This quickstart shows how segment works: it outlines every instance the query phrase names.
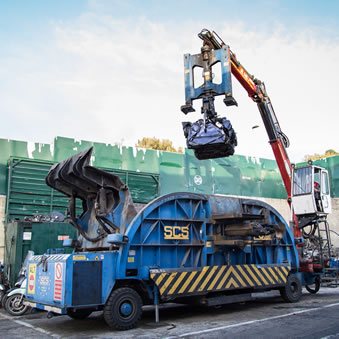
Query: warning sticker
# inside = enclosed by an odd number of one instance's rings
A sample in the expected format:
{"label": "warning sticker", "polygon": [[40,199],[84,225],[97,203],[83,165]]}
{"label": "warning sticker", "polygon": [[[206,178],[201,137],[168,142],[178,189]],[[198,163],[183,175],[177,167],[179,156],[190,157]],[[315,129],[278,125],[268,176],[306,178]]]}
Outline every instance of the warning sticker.
{"label": "warning sticker", "polygon": [[62,282],[63,270],[63,266],[62,264],[58,262],[59,263],[55,263],[54,272],[54,300],[62,301]]}
{"label": "warning sticker", "polygon": [[29,264],[28,275],[28,284],[27,293],[30,294],[35,294],[36,275],[36,264]]}
{"label": "warning sticker", "polygon": [[67,240],[69,239],[69,235],[58,235],[57,239],[60,241]]}
{"label": "warning sticker", "polygon": [[73,255],[73,260],[75,261],[80,260],[78,261],[82,260],[86,260],[88,258],[84,255]]}

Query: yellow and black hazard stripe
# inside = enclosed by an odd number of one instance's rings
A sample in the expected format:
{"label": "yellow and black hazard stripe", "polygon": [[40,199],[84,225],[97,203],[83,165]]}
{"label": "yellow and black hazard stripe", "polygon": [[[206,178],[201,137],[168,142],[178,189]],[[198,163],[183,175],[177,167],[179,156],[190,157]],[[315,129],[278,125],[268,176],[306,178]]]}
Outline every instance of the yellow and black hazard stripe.
{"label": "yellow and black hazard stripe", "polygon": [[165,270],[151,270],[150,277],[158,287],[161,297],[165,298],[174,296],[178,297],[183,296],[235,289],[250,288],[258,289],[276,287],[285,285],[291,267],[284,265],[253,265],[236,265],[214,266],[205,266],[198,269],[188,270],[175,270],[171,269]]}

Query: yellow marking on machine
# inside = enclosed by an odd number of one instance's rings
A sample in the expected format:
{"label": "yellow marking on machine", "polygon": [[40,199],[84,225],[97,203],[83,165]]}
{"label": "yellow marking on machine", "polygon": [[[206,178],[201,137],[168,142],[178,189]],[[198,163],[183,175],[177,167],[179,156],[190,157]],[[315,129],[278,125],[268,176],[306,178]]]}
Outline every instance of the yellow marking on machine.
{"label": "yellow marking on machine", "polygon": [[251,264],[249,265],[233,265],[211,266],[206,266],[192,270],[186,269],[179,271],[167,270],[151,270],[150,277],[158,287],[161,297],[165,297],[185,295],[191,295],[205,293],[213,291],[221,291],[230,289],[247,288],[262,288],[282,286],[286,283],[287,276],[291,267],[280,265],[259,265]]}
{"label": "yellow marking on machine", "polygon": [[228,269],[225,275],[220,282],[217,287],[217,290],[221,289],[223,286],[227,278],[228,278],[232,271],[232,267],[228,268]]}
{"label": "yellow marking on machine", "polygon": [[279,275],[282,281],[285,282],[286,282],[287,278],[287,277],[283,275],[279,267],[276,267],[275,270]]}
{"label": "yellow marking on machine", "polygon": [[211,277],[213,276],[215,271],[217,270],[218,266],[214,266],[211,270],[211,271],[205,279],[204,281],[199,288],[199,291],[203,291],[205,287],[210,281]]}
{"label": "yellow marking on machine", "polygon": [[188,240],[189,238],[189,226],[164,226],[164,239],[169,240]]}
{"label": "yellow marking on machine", "polygon": [[265,285],[269,285],[269,284],[263,276],[260,271],[257,267],[256,265],[251,265],[261,280],[264,284]]}
{"label": "yellow marking on machine", "polygon": [[192,280],[198,272],[199,271],[194,271],[193,273],[192,271],[184,284],[181,288],[178,293],[181,294],[185,291],[187,287],[191,282]]}
{"label": "yellow marking on machine", "polygon": [[243,287],[247,287],[247,284],[245,283],[237,272],[235,268],[233,268],[233,273],[237,279]]}
{"label": "yellow marking on machine", "polygon": [[172,287],[168,293],[169,294],[173,294],[176,290],[179,285],[183,279],[184,279],[188,272],[185,272],[181,273],[179,277]]}
{"label": "yellow marking on machine", "polygon": [[217,282],[220,277],[224,272],[226,268],[226,266],[222,266],[218,273],[214,279],[211,283],[209,287],[208,286],[207,290],[213,290],[215,285],[216,285]]}
{"label": "yellow marking on machine", "polygon": [[205,274],[209,267],[207,266],[205,266],[202,270],[199,275],[196,279],[194,283],[191,287],[188,292],[190,293],[194,291],[197,285],[198,285],[202,278]]}
{"label": "yellow marking on machine", "polygon": [[269,271],[273,276],[277,283],[278,281],[279,283],[279,278],[278,277],[275,273],[273,269],[273,267],[269,267],[268,269]]}
{"label": "yellow marking on machine", "polygon": [[232,278],[231,277],[226,285],[226,289],[230,288],[232,284],[235,288],[236,288],[240,287],[239,286],[236,281]]}
{"label": "yellow marking on machine", "polygon": [[240,265],[237,267],[242,275],[249,284],[251,286],[255,286],[254,282],[252,281],[243,268]]}
{"label": "yellow marking on machine", "polygon": [[246,265],[244,266],[247,271],[251,277],[256,283],[257,285],[262,286],[261,282],[258,280],[254,273],[254,271],[253,273],[248,265]]}
{"label": "yellow marking on machine", "polygon": [[73,255],[73,260],[76,261],[85,260],[88,258],[84,255]]}
{"label": "yellow marking on machine", "polygon": [[169,277],[162,287],[160,289],[160,294],[163,294],[168,286],[169,286],[172,281],[177,274],[177,272],[173,272],[175,273],[171,273]]}
{"label": "yellow marking on machine", "polygon": [[286,276],[288,275],[289,271],[290,268],[285,266],[281,267],[284,272]]}
{"label": "yellow marking on machine", "polygon": [[263,269],[262,271],[263,273],[267,278],[270,282],[272,284],[276,283],[275,282],[273,278],[269,275],[266,269]]}
{"label": "yellow marking on machine", "polygon": [[159,285],[164,278],[165,278],[166,274],[167,273],[163,273],[157,278],[156,282],[155,280],[156,285]]}
{"label": "yellow marking on machine", "polygon": [[30,294],[35,294],[36,278],[36,276],[37,264],[29,264],[28,271],[28,279],[27,293]]}

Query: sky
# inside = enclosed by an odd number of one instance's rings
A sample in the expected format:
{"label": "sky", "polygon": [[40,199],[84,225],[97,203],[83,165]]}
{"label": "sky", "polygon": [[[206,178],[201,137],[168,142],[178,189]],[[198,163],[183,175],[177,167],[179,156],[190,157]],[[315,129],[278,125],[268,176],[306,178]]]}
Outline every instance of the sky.
{"label": "sky", "polygon": [[[195,102],[196,113],[186,116],[179,110],[184,101],[183,53],[200,53],[201,41],[196,35],[204,28],[215,30],[230,47],[249,72],[264,81],[282,129],[292,142],[288,152],[292,162],[301,161],[306,154],[323,153],[328,149],[339,150],[338,80],[339,70],[339,1],[333,0],[258,0],[172,1],[60,0],[56,1],[34,0],[0,0],[0,138],[49,143],[57,136],[131,146],[144,136],[172,140],[175,146],[185,146],[185,140],[181,126],[182,121],[194,121],[200,118],[200,102]],[[273,159],[273,154],[257,107],[234,78],[233,93],[239,107],[226,107],[219,96],[216,106],[219,115],[230,119],[239,139],[236,154]]]}

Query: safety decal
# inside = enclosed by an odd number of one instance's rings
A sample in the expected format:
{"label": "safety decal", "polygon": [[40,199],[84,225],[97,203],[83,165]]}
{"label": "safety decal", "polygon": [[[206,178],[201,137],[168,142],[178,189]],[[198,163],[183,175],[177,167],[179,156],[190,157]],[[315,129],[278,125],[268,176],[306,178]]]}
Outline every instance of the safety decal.
{"label": "safety decal", "polygon": [[73,261],[80,261],[85,260],[87,259],[86,255],[73,255]]}
{"label": "safety decal", "polygon": [[27,293],[30,294],[35,294],[36,276],[36,264],[29,264],[28,273],[28,284]]}
{"label": "safety decal", "polygon": [[62,299],[62,290],[63,266],[60,262],[56,262],[58,263],[55,263],[54,272],[54,300],[61,301]]}
{"label": "safety decal", "polygon": [[68,240],[70,238],[69,235],[58,235],[57,240],[58,238],[58,241]]}
{"label": "safety decal", "polygon": [[284,265],[226,265],[224,266],[205,266],[201,268],[193,270],[183,270],[179,271],[169,270],[151,270],[151,278],[158,287],[161,296],[164,297],[213,292],[244,288],[257,288],[276,287],[285,285],[291,267]]}

